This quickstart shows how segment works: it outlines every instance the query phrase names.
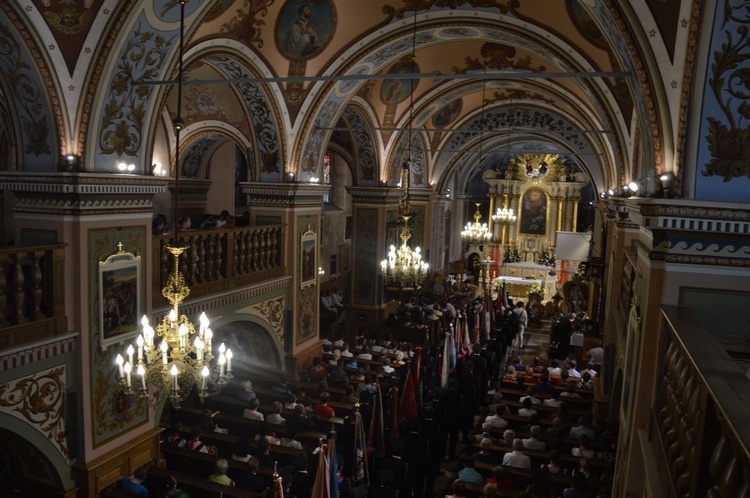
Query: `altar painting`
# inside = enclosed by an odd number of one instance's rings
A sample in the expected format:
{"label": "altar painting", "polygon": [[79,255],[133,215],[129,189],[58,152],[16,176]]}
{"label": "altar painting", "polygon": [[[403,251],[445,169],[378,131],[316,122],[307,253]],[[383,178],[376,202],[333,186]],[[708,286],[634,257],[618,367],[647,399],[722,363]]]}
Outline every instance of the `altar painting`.
{"label": "altar painting", "polygon": [[546,193],[541,188],[533,187],[527,190],[522,197],[521,208],[521,214],[520,233],[534,235],[546,235],[547,209],[547,200]]}

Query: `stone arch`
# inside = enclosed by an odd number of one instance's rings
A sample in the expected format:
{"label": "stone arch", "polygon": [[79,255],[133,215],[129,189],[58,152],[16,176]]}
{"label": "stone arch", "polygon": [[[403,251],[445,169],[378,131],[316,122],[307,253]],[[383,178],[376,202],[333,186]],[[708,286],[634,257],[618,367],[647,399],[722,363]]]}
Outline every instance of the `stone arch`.
{"label": "stone arch", "polygon": [[214,328],[214,344],[223,343],[233,351],[233,368],[239,371],[245,371],[252,374],[265,373],[272,375],[277,375],[284,370],[284,347],[279,335],[269,327],[268,323],[258,317],[250,315],[245,315],[234,321],[222,323]]}
{"label": "stone arch", "polygon": [[55,447],[51,441],[22,421],[9,415],[0,413],[0,450],[4,448],[11,456],[11,465],[16,464],[12,469],[15,478],[31,483],[37,484],[42,488],[49,488],[62,491],[74,487],[74,482],[69,478],[70,470],[69,463]]}
{"label": "stone arch", "polygon": [[353,169],[354,174],[354,184],[358,186],[377,186],[380,174],[379,161],[379,155],[377,151],[376,142],[370,129],[372,125],[373,119],[358,107],[350,105],[343,111],[343,118],[347,123],[353,139],[354,145],[354,152],[356,159],[356,163]]}

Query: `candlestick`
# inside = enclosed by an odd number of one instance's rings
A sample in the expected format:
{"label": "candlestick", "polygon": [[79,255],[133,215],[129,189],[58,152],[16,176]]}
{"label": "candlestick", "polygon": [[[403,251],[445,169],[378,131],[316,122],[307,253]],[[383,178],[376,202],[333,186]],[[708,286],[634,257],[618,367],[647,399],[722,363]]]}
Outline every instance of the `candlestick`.
{"label": "candlestick", "polygon": [[196,337],[194,344],[196,351],[196,356],[198,361],[202,361],[203,359],[203,349],[205,345],[203,341],[202,341],[200,337]]}
{"label": "candlestick", "polygon": [[139,363],[143,360],[143,355],[144,339],[142,335],[139,335],[136,342],[137,342],[138,350],[138,357]]}
{"label": "candlestick", "polygon": [[173,364],[171,371],[172,379],[172,390],[177,392],[178,388],[178,371],[177,366]]}
{"label": "candlestick", "polygon": [[208,367],[204,366],[201,372],[202,378],[202,389],[205,390],[207,389],[207,380],[209,373]]}
{"label": "candlestick", "polygon": [[141,363],[137,368],[137,373],[141,378],[142,390],[145,392],[147,390],[146,385],[145,375],[146,371],[143,365]]}
{"label": "candlestick", "polygon": [[131,373],[132,367],[130,362],[126,362],[124,365],[124,370],[126,377],[126,385],[131,388]]}
{"label": "candlestick", "polygon": [[166,366],[168,362],[167,353],[169,346],[166,340],[162,340],[160,348],[162,352],[162,357],[163,365],[165,365]]}
{"label": "candlestick", "polygon": [[207,328],[204,333],[205,344],[206,342],[205,348],[209,351],[211,350],[212,346],[211,347],[211,342],[213,335],[211,328]]}
{"label": "candlestick", "polygon": [[224,377],[225,375],[225,370],[226,358],[224,354],[220,352],[219,358],[218,363],[219,361],[220,373],[219,371],[220,377]]}
{"label": "candlestick", "polygon": [[115,361],[118,366],[119,370],[119,376],[121,380],[124,376],[123,364],[124,362],[123,358],[119,353],[116,357]]}
{"label": "candlestick", "polygon": [[205,331],[208,327],[209,323],[209,321],[205,313],[203,311],[199,317],[199,324],[200,322],[199,331],[199,336],[203,338]]}

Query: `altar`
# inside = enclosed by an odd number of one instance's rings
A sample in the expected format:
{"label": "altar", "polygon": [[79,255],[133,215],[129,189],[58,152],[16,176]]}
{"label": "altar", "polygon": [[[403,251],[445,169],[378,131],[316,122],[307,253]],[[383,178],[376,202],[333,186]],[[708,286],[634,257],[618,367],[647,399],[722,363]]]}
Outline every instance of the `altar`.
{"label": "altar", "polygon": [[511,297],[523,300],[528,299],[529,292],[537,292],[541,294],[543,301],[549,300],[557,292],[557,280],[555,275],[549,275],[551,268],[543,265],[527,262],[516,262],[512,263],[504,263],[500,269],[500,275],[493,280],[493,288],[500,288],[504,280],[507,291]]}

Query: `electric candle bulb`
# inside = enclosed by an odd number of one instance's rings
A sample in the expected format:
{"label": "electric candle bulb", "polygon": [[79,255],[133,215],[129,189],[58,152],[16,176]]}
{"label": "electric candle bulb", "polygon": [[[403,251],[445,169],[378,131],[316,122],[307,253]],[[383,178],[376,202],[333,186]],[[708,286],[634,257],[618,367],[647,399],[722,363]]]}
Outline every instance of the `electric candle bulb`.
{"label": "electric candle bulb", "polygon": [[129,363],[133,363],[134,348],[133,347],[131,343],[126,350],[129,359]]}
{"label": "electric candle bulb", "polygon": [[167,365],[168,362],[167,353],[169,346],[166,340],[162,340],[160,348],[162,352],[162,357],[163,365]]}
{"label": "electric candle bulb", "polygon": [[120,379],[122,379],[124,376],[123,364],[124,362],[123,358],[119,353],[116,357],[115,361],[118,366]]}
{"label": "electric candle bulb", "polygon": [[139,361],[143,359],[143,355],[144,339],[142,335],[139,335],[136,342],[138,347],[138,357]]}
{"label": "electric candle bulb", "polygon": [[126,377],[126,385],[131,388],[131,375],[132,367],[130,362],[126,362],[124,365],[124,370]]}
{"label": "electric candle bulb", "polygon": [[175,322],[177,319],[178,318],[176,310],[172,309],[169,313],[168,317],[171,322]]}
{"label": "electric candle bulb", "polygon": [[145,375],[146,371],[143,365],[142,364],[137,366],[137,374],[141,377],[142,389],[144,391],[146,391],[146,384]]}
{"label": "electric candle bulb", "polygon": [[205,345],[204,342],[199,338],[201,337],[196,337],[194,344],[196,351],[197,360],[202,362],[203,358],[203,350]]}
{"label": "electric candle bulb", "polygon": [[179,326],[178,330],[180,341],[180,349],[184,349],[186,345],[186,339],[188,332],[187,326],[184,323]]}
{"label": "electric candle bulb", "polygon": [[220,371],[220,375],[222,378],[225,374],[225,370],[226,358],[224,354],[220,352],[218,363],[219,363]]}
{"label": "electric candle bulb", "polygon": [[204,366],[201,372],[202,378],[202,389],[205,390],[207,389],[207,380],[209,373],[208,367]]}
{"label": "electric candle bulb", "polygon": [[203,311],[199,317],[199,324],[200,322],[199,330],[199,334],[202,338],[203,337],[206,329],[207,329],[209,325],[209,321],[205,313]]}
{"label": "electric candle bulb", "polygon": [[233,354],[229,348],[228,347],[225,354],[227,362],[227,373],[231,373],[232,371],[231,361],[233,356]]}
{"label": "electric candle bulb", "polygon": [[221,343],[219,347],[219,353],[222,354],[226,351],[226,348],[224,343]]}
{"label": "electric candle bulb", "polygon": [[177,391],[178,387],[178,371],[177,366],[173,364],[173,365],[170,372],[171,373],[173,382],[172,383],[172,389],[173,391]]}

